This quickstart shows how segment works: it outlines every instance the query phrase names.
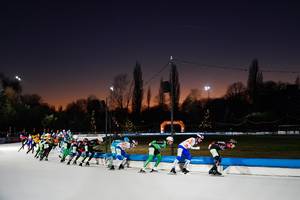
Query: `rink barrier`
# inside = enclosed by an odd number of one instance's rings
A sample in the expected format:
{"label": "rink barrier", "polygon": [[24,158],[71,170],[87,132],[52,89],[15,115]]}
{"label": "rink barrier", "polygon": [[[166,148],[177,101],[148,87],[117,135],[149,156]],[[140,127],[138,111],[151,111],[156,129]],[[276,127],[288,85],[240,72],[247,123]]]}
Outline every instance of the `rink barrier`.
{"label": "rink barrier", "polygon": [[[291,168],[300,169],[300,159],[279,159],[251,158],[222,158],[222,165],[225,169],[226,168],[230,166],[236,166],[257,167],[267,167],[286,168]],[[191,161],[191,164],[200,165],[212,165],[214,162],[212,158],[203,156],[204,157],[193,157]],[[145,161],[148,157],[148,155],[144,154],[131,154],[130,156],[130,160],[137,161]],[[161,162],[170,163],[174,162],[176,156],[163,156]],[[105,154],[101,153],[102,154],[96,154],[95,157],[102,158],[109,156],[109,154]]]}
{"label": "rink barrier", "polygon": [[[269,176],[300,177],[300,159],[269,159],[247,158],[222,158],[222,165],[217,168],[224,174],[250,175]],[[213,163],[212,157],[193,157],[190,164],[188,169],[193,172],[208,173]],[[135,154],[130,156],[130,166],[136,168],[141,168],[148,156],[148,155]],[[175,156],[163,156],[162,161],[159,166],[159,170],[165,170],[169,171],[172,167]],[[97,157],[104,158],[110,154],[98,154]],[[155,160],[149,164],[148,168],[152,168],[156,160]],[[177,165],[175,170],[180,170],[179,166]],[[104,159],[101,159],[103,164],[105,163]]]}

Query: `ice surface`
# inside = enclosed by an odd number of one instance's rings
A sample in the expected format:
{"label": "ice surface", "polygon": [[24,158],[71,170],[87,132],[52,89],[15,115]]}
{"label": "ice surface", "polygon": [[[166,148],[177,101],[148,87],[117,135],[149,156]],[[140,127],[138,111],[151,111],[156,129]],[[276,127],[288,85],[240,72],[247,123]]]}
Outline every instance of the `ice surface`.
{"label": "ice surface", "polygon": [[68,166],[59,162],[59,159],[55,153],[51,154],[48,161],[39,161],[33,158],[33,154],[26,154],[24,150],[16,152],[20,144],[4,144],[0,146],[0,200],[74,200],[79,199],[83,200],[96,199],[112,200],[114,199],[151,200],[155,199],[164,200],[215,200],[219,199],[242,200],[267,200],[298,199],[300,195],[300,178],[292,177],[255,176],[237,175],[226,175],[223,177],[213,177],[203,173],[193,173],[186,175],[180,173],[177,175],[170,175],[165,171],[153,174],[148,173],[144,174],[137,173],[139,169],[133,168],[122,170],[109,171],[102,165],[96,165],[94,160],[90,167]]}

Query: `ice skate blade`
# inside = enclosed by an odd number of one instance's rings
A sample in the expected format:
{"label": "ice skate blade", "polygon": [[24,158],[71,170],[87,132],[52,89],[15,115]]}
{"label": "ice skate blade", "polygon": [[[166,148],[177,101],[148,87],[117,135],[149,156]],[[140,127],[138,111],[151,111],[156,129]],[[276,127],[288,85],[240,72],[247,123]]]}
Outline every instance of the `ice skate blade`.
{"label": "ice skate blade", "polygon": [[223,173],[222,175],[213,174],[209,174],[209,176],[218,177],[224,177]]}

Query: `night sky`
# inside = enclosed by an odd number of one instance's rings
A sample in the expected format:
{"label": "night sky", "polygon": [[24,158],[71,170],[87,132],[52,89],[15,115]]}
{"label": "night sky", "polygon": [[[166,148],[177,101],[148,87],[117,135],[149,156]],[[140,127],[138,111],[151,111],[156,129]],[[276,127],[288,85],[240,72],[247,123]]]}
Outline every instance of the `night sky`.
{"label": "night sky", "polygon": [[[23,1],[8,1],[0,6],[0,71],[11,77],[17,74],[22,77],[24,93],[37,93],[43,97],[44,101],[53,105],[64,105],[79,98],[85,98],[92,93],[103,100],[108,93],[108,88],[112,83],[113,77],[120,73],[127,73],[131,78],[136,60],[141,63],[145,82],[165,65],[171,55],[176,58],[211,65],[248,68],[253,59],[258,58],[261,69],[300,71],[300,7],[297,1],[230,1],[164,1],[61,1],[46,0],[38,1]],[[183,100],[191,88],[202,89],[205,84],[212,86],[211,97],[223,96],[229,84],[238,81],[247,82],[247,72],[204,68],[198,66],[178,64],[179,75]],[[284,81],[293,82],[298,74],[286,73],[264,73],[264,80]],[[158,86],[161,76],[168,80],[168,70],[166,70],[150,83],[153,97],[158,93]]]}

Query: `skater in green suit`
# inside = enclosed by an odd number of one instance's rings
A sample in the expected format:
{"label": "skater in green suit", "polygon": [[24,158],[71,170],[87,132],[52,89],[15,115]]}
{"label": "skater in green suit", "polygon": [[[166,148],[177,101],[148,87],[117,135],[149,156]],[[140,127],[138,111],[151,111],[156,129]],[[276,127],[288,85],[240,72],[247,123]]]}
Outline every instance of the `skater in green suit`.
{"label": "skater in green suit", "polygon": [[157,172],[157,167],[161,161],[162,160],[161,149],[166,148],[167,142],[170,146],[173,142],[173,137],[167,137],[166,140],[167,141],[159,142],[155,140],[150,143],[149,144],[149,154],[148,158],[145,163],[142,169],[140,169],[141,174],[146,172],[146,170],[145,170],[149,163],[156,157],[157,159],[155,164],[151,171],[152,172]]}
{"label": "skater in green suit", "polygon": [[70,140],[72,141],[66,140],[63,145],[63,149],[62,153],[60,157],[61,158],[60,162],[64,162],[67,156],[70,155],[72,148],[72,144],[73,142],[74,144],[75,140]]}

